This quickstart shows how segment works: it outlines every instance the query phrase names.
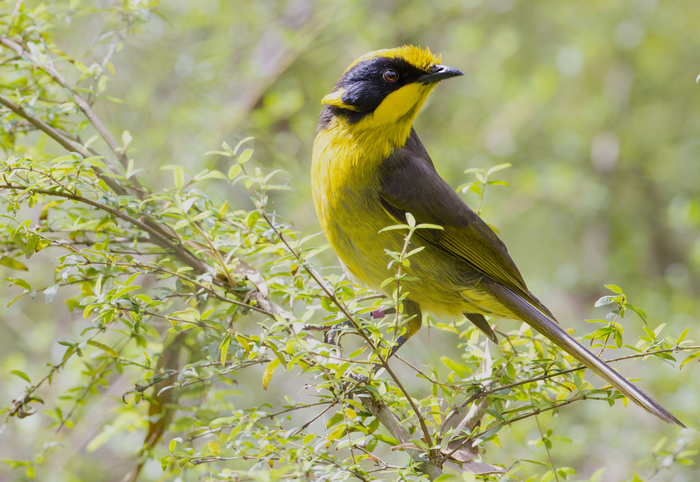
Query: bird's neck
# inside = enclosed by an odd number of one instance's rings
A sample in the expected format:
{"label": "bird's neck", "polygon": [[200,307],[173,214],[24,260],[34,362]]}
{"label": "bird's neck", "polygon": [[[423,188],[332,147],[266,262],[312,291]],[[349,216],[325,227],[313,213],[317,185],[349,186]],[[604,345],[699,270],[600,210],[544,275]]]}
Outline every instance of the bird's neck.
{"label": "bird's neck", "polygon": [[413,120],[413,116],[408,117],[393,123],[383,123],[379,124],[371,122],[371,118],[363,119],[356,123],[352,123],[341,117],[337,117],[330,122],[323,136],[330,143],[326,147],[342,154],[344,158],[356,165],[355,167],[362,170],[377,166],[395,150],[404,146],[410,134]]}

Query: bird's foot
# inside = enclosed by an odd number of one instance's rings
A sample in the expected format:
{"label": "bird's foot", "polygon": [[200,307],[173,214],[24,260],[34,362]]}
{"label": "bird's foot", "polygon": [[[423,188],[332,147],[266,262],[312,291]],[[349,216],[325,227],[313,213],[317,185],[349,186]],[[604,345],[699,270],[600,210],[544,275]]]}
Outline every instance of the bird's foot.
{"label": "bird's foot", "polygon": [[[307,324],[303,326],[302,330],[307,331],[320,331],[324,332],[323,341],[328,344],[340,346],[340,337],[344,328],[354,328],[355,324],[349,320],[332,326]],[[359,315],[358,318],[368,321],[383,318],[388,315],[393,314],[396,312],[395,308],[380,308],[373,311]]]}
{"label": "bird's foot", "polygon": [[341,385],[342,390],[348,398],[352,399],[355,391],[358,387],[366,385],[370,383],[370,378],[365,375],[355,373],[349,370],[345,373],[345,377],[350,380],[343,381]]}
{"label": "bird's foot", "polygon": [[397,313],[395,308],[379,308],[373,311],[358,316],[364,320],[381,319],[388,315]]}
{"label": "bird's foot", "polygon": [[324,343],[340,347],[340,336],[344,328],[354,327],[354,324],[349,321],[330,326],[322,325],[314,325],[310,324],[304,325],[302,329],[305,331],[323,331],[323,341]]}
{"label": "bird's foot", "polygon": [[353,372],[348,371],[345,375],[349,378],[354,382],[358,384],[362,384],[363,385],[369,383],[370,379],[370,378],[365,375],[353,373]]}

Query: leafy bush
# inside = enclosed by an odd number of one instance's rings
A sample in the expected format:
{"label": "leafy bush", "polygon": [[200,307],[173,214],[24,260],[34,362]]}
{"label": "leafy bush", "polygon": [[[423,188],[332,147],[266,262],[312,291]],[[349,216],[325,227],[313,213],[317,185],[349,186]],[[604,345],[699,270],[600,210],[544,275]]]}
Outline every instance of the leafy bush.
{"label": "leafy bush", "polygon": [[[529,464],[542,468],[527,480],[573,480],[575,469],[556,465],[549,452],[553,445],[572,442],[546,427],[545,417],[573,403],[626,402],[615,390],[591,386],[578,363],[525,325],[500,334],[501,346],[489,345],[471,323],[431,321],[434,328],[452,333],[462,352],[461,358],[442,357],[443,367],[411,366],[398,354],[389,360],[389,351],[401,329],[401,319],[391,311],[402,304],[401,267],[410,261],[415,221],[396,227],[407,232],[404,250],[386,257],[397,275],[386,282],[396,287],[393,298],[380,297],[338,274],[320,275],[313,258],[327,248],[316,235],[301,237],[269,201],[276,191],[292,189],[283,182],[285,173],[257,167],[251,138],[206,154],[220,157],[228,169],[193,172],[171,165],[172,187],[154,191],[138,174],[145,161],[131,147],[132,135],[124,129],[118,142],[95,111],[97,104],[119,101],[103,95],[108,82],[119,79],[110,60],[128,35],[136,34],[153,11],[147,2],[131,1],[101,10],[85,7],[63,10],[56,6],[3,6],[0,61],[3,158],[0,162],[0,198],[3,205],[0,264],[7,268],[6,288],[16,295],[10,304],[27,299],[57,306],[61,299],[74,316],[75,338],[58,340],[64,351],[55,364],[10,372],[26,382],[25,391],[3,409],[10,435],[28,420],[40,419],[47,437],[28,458],[4,461],[30,478],[48,479],[48,461],[62,450],[83,450],[81,446],[60,448],[64,435],[84,424],[96,429],[84,446],[89,453],[119,439],[131,441],[132,466],[119,469],[116,479],[137,477],[145,462],[157,458],[166,474],[204,480],[354,479],[439,477],[457,473],[462,480],[520,480],[516,474]],[[676,338],[661,334],[664,326],[650,327],[642,309],[630,304],[620,287],[607,285],[612,294],[598,301],[611,311],[586,338],[600,354],[627,350],[608,361],[657,358],[674,363],[676,354],[688,352],[680,367],[700,356],[700,346],[686,339],[688,328]],[[87,65],[59,50],[52,33],[55,23],[66,16],[95,15],[106,25],[94,47],[103,60]],[[499,458],[500,430],[534,417],[540,434],[531,443],[546,448],[546,460],[522,459],[508,466]],[[650,460],[655,471],[691,461],[696,432],[688,428],[676,442],[660,441]],[[251,195],[253,210],[214,200],[206,190],[214,182]],[[622,319],[631,312],[644,324],[644,337],[625,343]],[[477,192],[481,205],[486,184],[505,184],[487,177],[499,170],[475,171],[478,180],[460,187]],[[50,384],[59,384],[61,395],[42,400],[42,392]],[[50,282],[37,282],[25,275],[35,271],[45,274],[53,267]],[[267,389],[269,403],[254,405],[251,395]],[[352,350],[339,348],[342,335],[356,335]],[[93,406],[107,407],[109,417],[96,423]],[[58,156],[49,155],[52,142],[66,151]],[[90,468],[86,467],[63,469],[73,477]],[[420,389],[408,388],[407,378],[418,377]],[[589,479],[601,480],[601,470]]]}

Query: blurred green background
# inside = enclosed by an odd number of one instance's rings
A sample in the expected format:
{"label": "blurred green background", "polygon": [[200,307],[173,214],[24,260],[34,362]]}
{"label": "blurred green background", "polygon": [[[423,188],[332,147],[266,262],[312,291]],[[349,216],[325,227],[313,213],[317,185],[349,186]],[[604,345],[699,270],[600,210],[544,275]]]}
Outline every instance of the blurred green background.
{"label": "blurred green background", "polygon": [[[116,134],[128,128],[142,177],[153,188],[171,185],[172,175],[160,166],[177,163],[195,172],[207,167],[228,170],[222,159],[203,154],[251,135],[256,137],[254,162],[268,170],[280,168],[297,193],[278,194],[273,205],[305,235],[319,231],[308,187],[311,151],[321,100],[350,62],[367,51],[412,43],[442,54],[444,63],[462,70],[466,75],[437,87],[414,125],[443,177],[455,187],[472,179],[463,170],[511,163],[513,167],[497,174],[512,186],[488,188],[482,217],[497,228],[532,290],[567,327],[591,331],[584,319],[603,317],[605,310],[592,306],[609,282],[622,286],[632,303],[646,310],[651,328],[666,322],[665,332],[675,337],[690,326],[689,339],[699,340],[700,244],[700,88],[694,80],[700,72],[700,10],[695,0],[539,1],[507,0],[375,1],[173,0],[160,4],[163,17],[155,16],[113,59],[117,76],[105,93],[124,100],[122,105],[104,102],[97,109]],[[581,479],[606,466],[604,481],[627,479],[663,435],[674,439],[678,433],[637,408],[589,403],[565,408],[560,416],[543,422],[575,443],[556,445],[552,453],[556,464],[576,467]],[[0,382],[4,405],[21,392],[22,382],[5,375],[38,359],[50,361],[61,352],[53,339],[74,331],[67,308],[24,300],[6,309],[11,294],[0,293]],[[697,427],[700,416],[700,368],[693,362],[682,371],[657,359],[618,366],[627,376],[642,378],[641,385],[689,426]],[[545,460],[545,450],[525,444],[539,435],[532,419],[500,437],[504,450],[486,454],[488,462],[509,465],[518,458]],[[78,58],[92,59],[91,42],[102,27],[96,19],[67,18],[56,26],[62,48]],[[442,353],[460,353],[456,336],[427,330],[410,342],[406,355],[412,362],[439,365]],[[0,454],[37,451],[32,444],[43,426],[36,416],[0,434]],[[72,457],[96,457],[108,466],[119,463],[139,436],[89,456],[84,454],[89,432]],[[213,183],[207,193],[250,209],[249,193]],[[692,482],[700,479],[697,468],[674,468],[657,480]],[[622,321],[630,341],[641,333],[641,321],[632,314]],[[338,264],[330,252],[316,262],[326,267]],[[470,193],[463,198],[474,207],[477,197]],[[113,480],[106,473],[95,480]]]}

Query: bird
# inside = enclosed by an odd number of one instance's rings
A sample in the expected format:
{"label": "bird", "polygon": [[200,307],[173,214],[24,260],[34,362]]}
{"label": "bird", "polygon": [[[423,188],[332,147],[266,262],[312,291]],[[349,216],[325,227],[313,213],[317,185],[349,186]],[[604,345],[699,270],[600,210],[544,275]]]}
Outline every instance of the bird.
{"label": "bird", "polygon": [[420,329],[424,312],[452,318],[465,316],[493,342],[499,342],[486,317],[519,320],[526,323],[609,383],[623,395],[667,423],[684,426],[679,420],[643,391],[578,342],[560,326],[552,313],[529,291],[521,274],[499,237],[458,195],[440,175],[413,127],[413,122],[430,94],[440,81],[464,75],[459,70],[445,65],[427,48],[405,45],[396,48],[373,51],[358,58],[344,71],[331,93],[323,98],[312,155],[311,180],[313,203],[323,231],[345,270],[352,278],[379,292],[391,295],[391,286],[383,286],[383,282],[394,275],[389,266],[388,251],[400,252],[405,242],[405,231],[384,229],[406,223],[409,212],[417,224],[436,225],[435,229],[417,229],[410,241],[423,249],[412,256],[404,272],[408,278],[400,283],[406,296],[401,304],[406,320],[403,334],[397,338],[392,354]]}

